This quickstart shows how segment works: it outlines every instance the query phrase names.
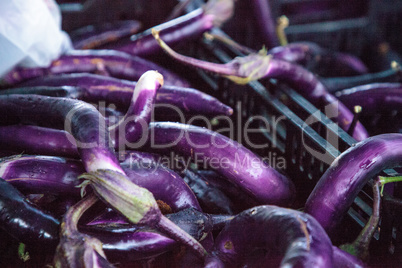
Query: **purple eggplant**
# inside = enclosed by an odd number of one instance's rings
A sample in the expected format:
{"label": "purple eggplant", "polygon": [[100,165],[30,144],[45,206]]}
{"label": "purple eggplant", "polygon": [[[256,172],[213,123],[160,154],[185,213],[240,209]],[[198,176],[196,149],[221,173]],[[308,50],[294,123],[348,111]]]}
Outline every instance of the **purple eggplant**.
{"label": "purple eggplant", "polygon": [[[79,190],[76,186],[80,185],[77,179],[85,170],[81,161],[59,157],[43,156],[17,156],[2,159],[0,163],[0,176],[19,190],[28,193],[51,193],[59,195],[79,196]],[[126,173],[130,180],[136,184],[149,190],[157,200],[161,200],[168,204],[175,212],[188,208],[193,208],[201,210],[200,206],[196,198],[190,189],[179,175],[165,167],[160,163],[153,161],[152,157],[148,153],[136,152],[131,151],[121,163],[121,167]]]}
{"label": "purple eggplant", "polygon": [[0,166],[0,177],[24,193],[36,193],[40,194],[45,193],[79,196],[79,190],[75,187],[79,185],[77,178],[80,174],[85,172],[83,165],[80,161],[58,157],[44,156],[18,156],[20,155],[1,159]]}
{"label": "purple eggplant", "polygon": [[[294,197],[294,187],[291,181],[264,162],[256,155],[238,143],[222,135],[204,128],[177,123],[160,122],[149,124],[149,137],[134,144],[138,148],[147,148],[153,150],[161,150],[169,153],[173,150],[177,154],[182,154],[187,157],[192,157],[215,169],[225,178],[237,186],[254,200],[263,204],[289,204]],[[53,135],[61,145],[69,142],[64,131],[60,131],[58,135]],[[30,141],[35,148],[35,138]],[[3,127],[4,131],[7,131],[7,127]]]}
{"label": "purple eggplant", "polygon": [[[71,135],[67,132],[63,130],[58,130],[44,127],[23,125],[8,125],[4,126],[0,126],[0,145],[3,149],[7,149],[13,151],[18,154],[22,153],[29,154],[59,156],[73,158],[79,158],[79,155],[76,143]],[[29,139],[25,138],[29,135]]]}
{"label": "purple eggplant", "polygon": [[145,148],[166,153],[173,151],[178,155],[193,159],[198,164],[210,167],[222,175],[229,181],[238,186],[250,196],[262,204],[289,204],[294,197],[294,185],[289,179],[265,163],[256,155],[240,144],[220,134],[204,128],[179,123],[161,122],[151,123],[149,127],[149,137]]}
{"label": "purple eggplant", "polygon": [[178,174],[165,167],[159,162],[155,161],[151,155],[147,153],[130,151],[126,156],[125,159],[121,164],[122,167],[133,182],[147,189],[153,193],[156,199],[159,199],[165,202],[171,207],[173,211],[177,211],[192,207],[201,210],[200,206],[194,194],[188,186]]}
{"label": "purple eggplant", "polygon": [[142,74],[149,70],[157,70],[163,75],[167,85],[171,85],[183,87],[190,87],[189,82],[175,74],[171,71],[152,62],[123,52],[111,50],[72,50],[67,52],[51,63],[50,66],[41,68],[40,67],[30,68],[17,67],[2,77],[1,83],[5,86],[12,86],[27,80],[48,75],[53,75],[69,73],[93,73],[123,79],[134,81],[138,80]]}
{"label": "purple eggplant", "polygon": [[69,33],[72,42],[75,49],[91,49],[96,48],[103,45],[120,39],[124,37],[129,36],[138,32],[142,26],[140,22],[133,20],[126,20],[124,21],[118,21],[105,23],[98,25],[89,25],[75,30]]}
{"label": "purple eggplant", "polygon": [[357,105],[361,106],[363,110],[361,111],[365,114],[372,114],[385,112],[395,110],[399,110],[401,106],[402,88],[402,84],[398,83],[374,83],[372,84],[367,84],[358,86],[351,88],[346,89],[336,92],[336,97],[350,109]]}
{"label": "purple eggplant", "polygon": [[[208,62],[179,54],[171,49],[160,37],[158,31],[154,29],[153,34],[155,38],[164,50],[173,58],[184,64],[220,75],[240,84],[245,84],[251,81],[266,78],[273,78],[285,83],[292,87],[314,105],[321,109],[325,107],[327,112],[332,111],[331,114],[338,114],[335,119],[341,128],[347,131],[352,123],[354,115],[351,111],[327,91],[325,87],[315,75],[299,65],[282,60],[278,60],[267,54],[265,50],[261,50],[259,53],[241,57],[237,57],[231,61],[224,64]],[[358,122],[354,128],[353,137],[358,141],[363,140],[369,136],[366,130],[362,124]]]}
{"label": "purple eggplant", "polygon": [[[172,45],[179,44],[189,40],[195,39],[202,35],[205,32],[211,29],[215,26],[220,26],[232,16],[234,7],[233,0],[209,0],[204,6],[193,11],[187,14],[157,26],[166,42]],[[120,42],[116,44],[112,44],[105,47],[121,51],[126,52],[132,55],[145,56],[161,51],[159,46],[152,37],[151,28],[145,31],[131,36],[130,40],[124,43]]]}
{"label": "purple eggplant", "polygon": [[10,184],[1,178],[0,179],[0,228],[2,229],[18,240],[29,245],[48,247],[54,247],[57,243],[59,239],[59,221],[51,215],[30,204],[22,194]]}
{"label": "purple eggplant", "polygon": [[32,87],[23,87],[11,88],[0,90],[0,95],[19,94],[33,94],[54,97],[63,97],[77,99],[83,98],[82,97],[84,89],[72,86],[34,86]]}
{"label": "purple eggplant", "polygon": [[210,213],[222,213],[231,215],[235,213],[234,204],[222,191],[210,184],[204,180],[197,174],[193,172],[188,169],[183,171],[183,179],[192,190],[196,196],[203,210],[204,211]]}
{"label": "purple eggplant", "polygon": [[[114,103],[118,109],[125,110],[128,108],[136,83],[134,82],[92,74],[64,74],[34,79],[21,84],[20,86],[28,87],[37,86],[72,86],[81,88],[77,98],[89,102],[96,103],[102,101],[109,103]],[[164,86],[160,88],[156,97],[156,106],[171,107],[184,113],[204,114],[213,116],[218,115],[232,115],[233,109],[225,105],[215,98],[198,90],[190,88],[185,88],[173,86]],[[73,96],[77,96],[77,92],[72,92]]]}
{"label": "purple eggplant", "polygon": [[384,134],[375,136],[369,138],[356,144],[344,152],[333,162],[320,179],[314,188],[307,200],[305,207],[305,211],[317,219],[317,220],[330,235],[334,235],[341,220],[364,185],[373,177],[385,169],[396,167],[402,163],[401,152],[398,151],[402,144],[402,134]]}
{"label": "purple eggplant", "polygon": [[[319,223],[312,217],[306,213],[284,208],[266,205],[252,208],[244,211],[236,216],[229,222],[226,225],[216,238],[215,244],[215,248],[212,254],[221,260],[228,266],[239,265],[255,250],[259,248],[263,248],[269,251],[273,257],[278,256],[283,256],[280,267],[332,267],[333,263],[333,250],[331,241]],[[207,263],[207,267],[212,267],[212,263]]]}
{"label": "purple eggplant", "polygon": [[277,35],[276,28],[275,20],[271,11],[270,2],[263,0],[252,0],[251,3],[253,10],[253,14],[257,22],[257,26],[265,46],[269,48],[279,46],[280,43]]}

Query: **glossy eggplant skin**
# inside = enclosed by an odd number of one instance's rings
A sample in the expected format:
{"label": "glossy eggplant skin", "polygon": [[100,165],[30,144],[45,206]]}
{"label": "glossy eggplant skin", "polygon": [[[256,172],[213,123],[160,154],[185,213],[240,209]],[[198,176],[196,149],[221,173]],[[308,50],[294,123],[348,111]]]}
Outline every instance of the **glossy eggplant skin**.
{"label": "glossy eggplant skin", "polygon": [[77,160],[68,159],[60,157],[42,156],[37,155],[33,156],[22,156],[18,155],[0,160],[0,177],[1,177],[19,190],[25,193],[34,193],[41,194],[50,193],[59,195],[79,197],[79,189],[75,187],[79,185],[78,176],[85,172],[85,170],[81,161]]}
{"label": "glossy eggplant skin", "polygon": [[255,207],[244,211],[236,216],[229,222],[226,225],[217,237],[215,241],[215,247],[212,255],[214,255],[224,262],[227,267],[240,267],[240,264],[255,250],[259,248],[263,248],[275,255],[283,256],[280,267],[332,267],[333,263],[333,254],[332,243],[324,230],[316,220],[308,214],[299,211],[273,206],[265,205]]}
{"label": "glossy eggplant skin", "polygon": [[23,195],[10,184],[0,177],[0,225],[2,229],[18,240],[26,244],[31,245],[47,247],[52,247],[56,246],[59,239],[59,226],[60,222],[55,218],[29,203]]}
{"label": "glossy eggplant skin", "polygon": [[155,161],[152,155],[144,152],[137,152],[131,151],[121,164],[122,168],[133,182],[147,189],[153,193],[156,199],[159,199],[165,202],[171,207],[173,211],[178,211],[192,207],[202,211],[199,203],[194,194],[189,187],[177,173],[163,166],[162,164]]}
{"label": "glossy eggplant skin", "polygon": [[293,183],[286,177],[264,162],[256,155],[240,144],[220,134],[204,128],[185,124],[168,122],[155,122],[150,124],[148,139],[146,144],[144,144],[144,149],[159,152],[169,153],[172,151],[178,155],[193,159],[200,164],[206,165],[215,170],[232,183],[237,185],[243,191],[262,204],[289,204],[293,201],[295,191]]}
{"label": "glossy eggplant skin", "polygon": [[[128,108],[136,83],[135,82],[93,74],[63,74],[61,75],[47,76],[27,81],[19,85],[24,87],[41,86],[73,86],[82,88],[78,98],[88,102],[95,103],[103,101],[107,103],[112,103],[116,105],[117,109],[124,110]],[[159,89],[156,98],[156,106],[166,104],[178,108],[181,112],[188,113],[214,115],[231,115],[234,110],[213,97],[196,89],[166,85]]]}
{"label": "glossy eggplant skin", "polygon": [[372,178],[385,169],[395,167],[402,164],[402,134],[381,134],[367,139],[358,143],[347,150],[337,157],[320,179],[314,188],[307,200],[305,207],[305,212],[310,214],[320,223],[330,236],[336,234],[337,228],[342,218],[345,214],[364,185]]}
{"label": "glossy eggplant skin", "polygon": [[182,172],[183,174],[183,179],[192,190],[197,197],[204,212],[213,213],[219,213],[230,214],[230,215],[234,214],[234,203],[219,189],[213,185],[204,180],[200,175],[187,169]]}
{"label": "glossy eggplant skin", "polygon": [[[290,86],[314,105],[320,109],[326,108],[326,112],[329,109],[333,110],[337,116],[335,120],[341,128],[347,131],[353,120],[353,114],[343,103],[338,101],[336,97],[327,91],[326,87],[320,81],[317,76],[302,67],[298,65],[281,60],[271,59],[265,77],[274,78],[279,80]],[[367,131],[361,123],[357,122],[352,135],[356,140],[360,141],[365,139],[369,136]]]}
{"label": "glossy eggplant skin", "polygon": [[151,70],[156,70],[162,74],[167,85],[173,85],[183,87],[189,87],[190,83],[171,71],[148,60],[119,51],[109,50],[72,50],[67,52],[51,63],[49,67],[40,67],[28,68],[16,67],[2,78],[2,84],[6,86],[12,86],[27,80],[48,75],[52,75],[74,73],[92,73],[124,79],[133,81],[137,81],[144,72]]}

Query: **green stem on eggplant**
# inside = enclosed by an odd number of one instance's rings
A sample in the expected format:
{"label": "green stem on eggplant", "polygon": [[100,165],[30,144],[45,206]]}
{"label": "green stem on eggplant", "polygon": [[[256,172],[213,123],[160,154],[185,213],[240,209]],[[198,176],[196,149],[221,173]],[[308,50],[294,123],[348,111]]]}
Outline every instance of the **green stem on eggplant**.
{"label": "green stem on eggplant", "polygon": [[285,30],[289,25],[289,19],[284,15],[283,15],[277,19],[277,23],[276,32],[281,46],[284,46],[288,44],[287,36],[286,35]]}
{"label": "green stem on eggplant", "polygon": [[[369,256],[369,246],[373,236],[377,228],[380,218],[380,214],[381,198],[383,190],[385,184],[389,183],[398,182],[402,181],[402,176],[391,177],[387,177],[379,176],[375,181],[373,187],[373,207],[372,214],[369,219],[365,226],[356,239],[350,244],[345,244],[339,247],[351,254],[356,256],[363,260],[367,260]],[[379,190],[381,186],[381,191]]]}

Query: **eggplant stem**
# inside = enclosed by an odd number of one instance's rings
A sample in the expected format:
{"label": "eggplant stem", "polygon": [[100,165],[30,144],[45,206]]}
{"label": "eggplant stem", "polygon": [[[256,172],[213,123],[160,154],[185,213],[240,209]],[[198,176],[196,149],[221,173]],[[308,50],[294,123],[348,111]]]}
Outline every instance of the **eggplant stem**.
{"label": "eggplant stem", "polygon": [[257,51],[245,46],[238,43],[232,39],[223,35],[210,33],[211,32],[206,32],[205,31],[204,36],[207,40],[216,40],[226,45],[235,49],[244,54],[248,54],[257,53]]}
{"label": "eggplant stem", "polygon": [[234,69],[229,66],[225,64],[221,64],[209,62],[182,55],[176,52],[171,48],[160,38],[158,29],[152,28],[152,34],[157,42],[166,53],[174,59],[184,64],[187,64],[196,68],[198,68],[215,73],[223,75],[232,76],[236,76]]}
{"label": "eggplant stem", "polygon": [[276,32],[281,46],[284,46],[288,44],[287,36],[286,35],[285,30],[289,25],[289,20],[284,14],[277,19],[277,23]]}
{"label": "eggplant stem", "polygon": [[207,256],[207,252],[201,244],[194,238],[175,224],[167,218],[166,217],[162,215],[162,216],[156,227],[161,231],[173,239],[180,242],[194,250],[197,255],[198,256],[202,259],[203,259]]}
{"label": "eggplant stem", "polygon": [[374,182],[373,189],[373,207],[372,214],[369,219],[365,226],[353,243],[349,244],[342,245],[340,248],[358,257],[363,260],[366,260],[369,256],[369,245],[376,230],[379,222],[380,217],[380,213],[381,197],[379,188],[382,184],[380,178]]}
{"label": "eggplant stem", "polygon": [[93,204],[95,204],[98,199],[95,195],[95,194],[92,193],[86,197],[82,199],[68,210],[65,215],[65,221],[64,226],[65,230],[63,231],[65,235],[69,235],[78,232],[77,224],[79,220],[85,211],[90,208]]}

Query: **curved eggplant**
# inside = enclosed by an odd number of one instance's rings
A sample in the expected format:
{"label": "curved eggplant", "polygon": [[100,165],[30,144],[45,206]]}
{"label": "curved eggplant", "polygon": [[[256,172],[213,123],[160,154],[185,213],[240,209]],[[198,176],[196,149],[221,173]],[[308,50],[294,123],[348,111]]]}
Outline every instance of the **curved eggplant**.
{"label": "curved eggplant", "polygon": [[[312,217],[306,213],[301,212],[289,209],[266,205],[252,208],[244,211],[236,216],[229,222],[226,225],[216,238],[215,244],[215,248],[212,254],[216,256],[228,266],[240,265],[256,248],[264,248],[274,255],[283,256],[280,267],[332,267],[333,263],[333,250],[331,241],[319,223]],[[211,263],[207,263],[207,267],[211,267]]]}
{"label": "curved eggplant", "polygon": [[204,128],[184,124],[167,122],[150,123],[147,144],[144,144],[148,150],[159,151],[167,153],[173,151],[178,155],[193,159],[196,163],[206,165],[215,170],[256,200],[262,204],[288,204],[294,199],[294,185],[289,179],[265,163],[256,155],[240,144],[220,134]]}
{"label": "curved eggplant", "polygon": [[60,223],[57,219],[34,206],[29,203],[23,195],[10,184],[4,180],[0,178],[0,228],[1,228],[15,238],[24,243],[30,245],[49,247],[54,247],[57,243],[59,239],[59,227]]}
{"label": "curved eggplant", "polygon": [[317,220],[330,235],[334,235],[337,228],[342,218],[352,204],[357,195],[366,183],[372,178],[383,170],[401,165],[402,161],[402,134],[382,134],[367,139],[358,143],[341,154],[335,160],[322,176],[314,188],[307,200],[305,207],[305,212],[310,214],[317,219]]}

